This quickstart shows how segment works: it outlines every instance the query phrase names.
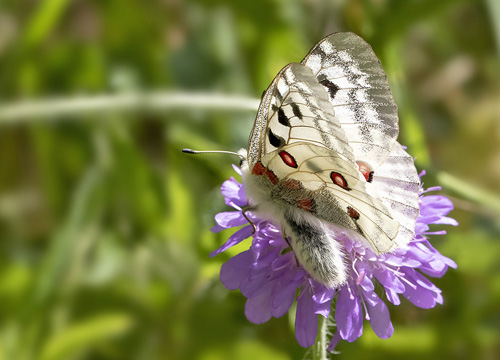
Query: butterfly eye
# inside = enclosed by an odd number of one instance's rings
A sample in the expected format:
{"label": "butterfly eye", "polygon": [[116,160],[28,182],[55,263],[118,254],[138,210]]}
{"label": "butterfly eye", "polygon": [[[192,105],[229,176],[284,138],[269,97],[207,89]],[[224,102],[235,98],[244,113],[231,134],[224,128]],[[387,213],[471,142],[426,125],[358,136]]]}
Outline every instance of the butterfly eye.
{"label": "butterfly eye", "polygon": [[330,177],[335,185],[337,185],[346,190],[351,190],[348,186],[346,179],[345,180],[344,176],[337,172],[333,172],[333,170],[330,175]]}
{"label": "butterfly eye", "polygon": [[360,161],[356,161],[359,170],[363,175],[365,178],[367,182],[372,182],[374,173],[371,169],[369,165],[367,163]]}

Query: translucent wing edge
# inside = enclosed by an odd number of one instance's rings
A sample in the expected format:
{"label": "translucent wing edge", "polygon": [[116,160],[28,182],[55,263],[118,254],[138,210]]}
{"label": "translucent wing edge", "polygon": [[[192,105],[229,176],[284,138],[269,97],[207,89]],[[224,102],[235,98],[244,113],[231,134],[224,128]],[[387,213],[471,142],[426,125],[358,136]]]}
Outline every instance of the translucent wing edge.
{"label": "translucent wing edge", "polygon": [[[342,126],[345,123],[357,124],[356,131],[346,132],[357,160],[367,161],[375,167],[382,164],[391,152],[399,132],[397,112],[397,108],[388,84],[387,77],[378,58],[369,44],[356,34],[347,32],[345,33],[335,33],[327,36],[317,43],[306,56],[301,63],[311,68],[321,82],[320,78],[326,78],[332,82],[322,83],[328,91],[328,86],[334,87],[335,92],[330,99]],[[378,120],[368,131],[366,125],[372,119]],[[331,74],[343,75],[337,78]],[[377,141],[371,141],[374,136]]]}
{"label": "translucent wing edge", "polygon": [[414,164],[414,160],[403,148],[397,141],[394,147],[384,164],[377,169],[373,177],[372,185],[376,188],[378,195],[389,210],[394,219],[399,222],[401,226],[398,235],[394,240],[397,246],[404,246],[413,239],[415,232],[415,228],[416,220],[419,214],[419,199],[420,179]]}

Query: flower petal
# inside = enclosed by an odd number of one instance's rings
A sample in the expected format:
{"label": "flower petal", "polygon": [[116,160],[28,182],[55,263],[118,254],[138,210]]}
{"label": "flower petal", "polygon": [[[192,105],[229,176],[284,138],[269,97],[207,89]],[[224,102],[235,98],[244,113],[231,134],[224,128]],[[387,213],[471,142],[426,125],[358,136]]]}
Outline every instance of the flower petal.
{"label": "flower petal", "polygon": [[220,272],[220,279],[223,285],[229,290],[234,290],[240,287],[243,280],[248,278],[250,269],[249,268],[253,260],[253,255],[251,251],[247,250],[231,258],[225,263],[222,266]]}
{"label": "flower petal", "polygon": [[272,317],[271,310],[271,286],[267,283],[264,289],[257,295],[248,299],[245,304],[245,315],[249,321],[256,324],[260,324],[268,321]]}
{"label": "flower petal", "polygon": [[329,316],[331,309],[331,302],[335,294],[335,290],[328,288],[324,285],[320,284],[311,279],[313,291],[314,289],[314,294],[312,298],[314,302],[314,310],[315,314],[321,315],[325,318]]}
{"label": "flower petal", "polygon": [[338,330],[342,339],[352,342],[362,335],[363,317],[362,308],[354,289],[353,290],[349,284],[342,287],[339,291],[335,315]]}
{"label": "flower petal", "polygon": [[454,208],[454,206],[450,199],[444,196],[438,195],[430,195],[421,197],[420,215],[417,220],[417,222],[429,224],[441,224],[457,226],[458,222],[454,219],[445,216]]}
{"label": "flower petal", "polygon": [[393,272],[387,269],[384,270],[380,269],[374,272],[374,274],[376,279],[383,285],[386,290],[389,289],[395,292],[396,293],[403,293],[405,288],[402,282],[395,276]]}
{"label": "flower petal", "polygon": [[256,296],[262,292],[265,287],[270,281],[270,279],[274,278],[272,270],[269,266],[267,267],[256,269],[255,266],[255,261],[250,267],[249,276],[242,281],[240,285],[240,290],[245,297],[250,298]]}
{"label": "flower petal", "polygon": [[244,191],[243,185],[241,184],[232,177],[223,183],[221,187],[221,192],[225,199],[226,204],[231,205],[229,204],[233,203],[240,207],[247,205],[247,200],[246,195]]}
{"label": "flower petal", "polygon": [[297,308],[295,324],[295,333],[298,343],[303,347],[308,347],[314,345],[318,327],[318,320],[317,316],[314,312],[314,303],[312,299],[312,291],[310,286],[302,286],[302,292],[297,300]]}
{"label": "flower petal", "polygon": [[421,209],[420,214],[424,216],[436,215],[443,216],[447,215],[450,211],[454,209],[453,204],[450,199],[444,196],[440,195],[429,195],[420,197],[421,203]]}
{"label": "flower petal", "polygon": [[415,226],[415,233],[416,235],[420,235],[424,233],[428,230],[429,230],[429,226],[427,224],[419,222],[417,218],[417,222]]}
{"label": "flower petal", "polygon": [[390,320],[390,315],[387,307],[381,299],[377,297],[378,301],[375,301],[374,305],[367,303],[368,312],[370,317],[370,324],[373,330],[378,337],[382,339],[386,339],[392,336],[394,329],[392,324]]}
{"label": "flower petal", "polygon": [[231,211],[229,212],[224,212],[216,214],[215,219],[216,223],[221,227],[226,229],[234,227],[237,227],[248,223],[248,222],[245,218],[240,211]]}
{"label": "flower petal", "polygon": [[233,164],[232,166],[236,173],[241,176],[242,174],[242,173],[241,169],[237,166]]}
{"label": "flower petal", "polygon": [[387,265],[391,265],[397,267],[401,266],[414,267],[418,267],[422,263],[416,259],[411,257],[412,253],[408,253],[410,250],[409,248],[404,254],[392,255],[394,254],[388,254],[382,255],[385,257],[385,261],[384,261]]}
{"label": "flower petal", "polygon": [[341,339],[342,339],[339,331],[336,331],[332,337],[332,338],[327,349],[328,351],[333,352],[335,351],[335,347],[337,346]]}
{"label": "flower petal", "polygon": [[365,292],[370,292],[374,290],[374,286],[372,281],[366,275],[364,271],[363,272],[363,276],[359,279],[358,280],[360,288]]}
{"label": "flower petal", "polygon": [[432,290],[428,288],[430,286],[422,287],[423,282],[417,278],[417,274],[423,277],[414,270],[406,268],[401,270],[405,273],[404,277],[408,283],[405,283],[405,291],[403,294],[407,299],[415,305],[421,308],[427,309],[432,308],[436,305],[436,301],[435,292],[441,292],[436,286]]}
{"label": "flower petal", "polygon": [[210,254],[210,258],[218,254],[239,243],[245,239],[251,236],[253,232],[253,230],[252,226],[248,225],[240,229],[236,232],[229,238],[227,242],[218,249],[214,251]]}
{"label": "flower petal", "polygon": [[401,301],[397,293],[391,289],[387,288],[386,289],[386,296],[389,301],[393,304],[396,305],[400,305]]}
{"label": "flower petal", "polygon": [[298,288],[303,282],[302,276],[298,279],[299,281],[291,279],[291,281],[288,277],[284,277],[278,281],[275,281],[275,285],[273,289],[272,300],[272,315],[275,317],[280,317],[286,314],[290,308],[295,298],[296,293]]}

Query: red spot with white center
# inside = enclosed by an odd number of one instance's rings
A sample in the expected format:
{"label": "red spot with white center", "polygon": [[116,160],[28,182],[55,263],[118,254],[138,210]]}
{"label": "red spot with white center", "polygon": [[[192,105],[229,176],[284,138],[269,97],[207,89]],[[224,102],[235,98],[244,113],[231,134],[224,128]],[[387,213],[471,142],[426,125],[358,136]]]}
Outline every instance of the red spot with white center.
{"label": "red spot with white center", "polygon": [[291,154],[283,150],[279,152],[279,154],[284,163],[289,166],[295,168],[299,167],[298,166],[295,160]]}
{"label": "red spot with white center", "polygon": [[374,173],[371,168],[367,163],[360,161],[356,161],[359,170],[365,178],[367,182],[372,182]]}
{"label": "red spot with white center", "polygon": [[344,176],[337,172],[333,172],[333,170],[330,175],[330,177],[335,185],[337,185],[342,188],[346,190],[350,190],[350,189]]}

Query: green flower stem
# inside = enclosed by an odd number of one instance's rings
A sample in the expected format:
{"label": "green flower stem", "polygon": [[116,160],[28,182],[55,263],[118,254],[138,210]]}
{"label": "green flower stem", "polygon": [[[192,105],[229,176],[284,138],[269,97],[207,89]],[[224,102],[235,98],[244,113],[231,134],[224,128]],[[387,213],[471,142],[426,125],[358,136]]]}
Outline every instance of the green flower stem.
{"label": "green flower stem", "polygon": [[326,335],[327,329],[327,319],[320,315],[318,315],[318,331],[315,344],[313,346],[313,360],[327,360],[327,349],[328,343]]}
{"label": "green flower stem", "polygon": [[[466,199],[480,205],[487,207],[494,212],[498,219],[500,216],[500,198],[499,196],[488,191],[484,190],[473,184],[468,183],[446,172],[437,172],[437,179],[444,189],[453,191],[460,195],[461,198]],[[489,215],[492,215],[491,211]]]}
{"label": "green flower stem", "polygon": [[259,104],[259,100],[251,97],[233,96],[223,94],[170,92],[134,92],[118,94],[106,94],[95,96],[81,96],[77,97],[30,100],[2,104],[0,108],[0,124],[40,121],[42,119],[52,119],[67,116],[80,116],[94,113],[102,116],[103,111],[112,113],[144,110],[153,111],[162,111],[176,108],[193,109],[209,109],[243,111],[257,111]]}

